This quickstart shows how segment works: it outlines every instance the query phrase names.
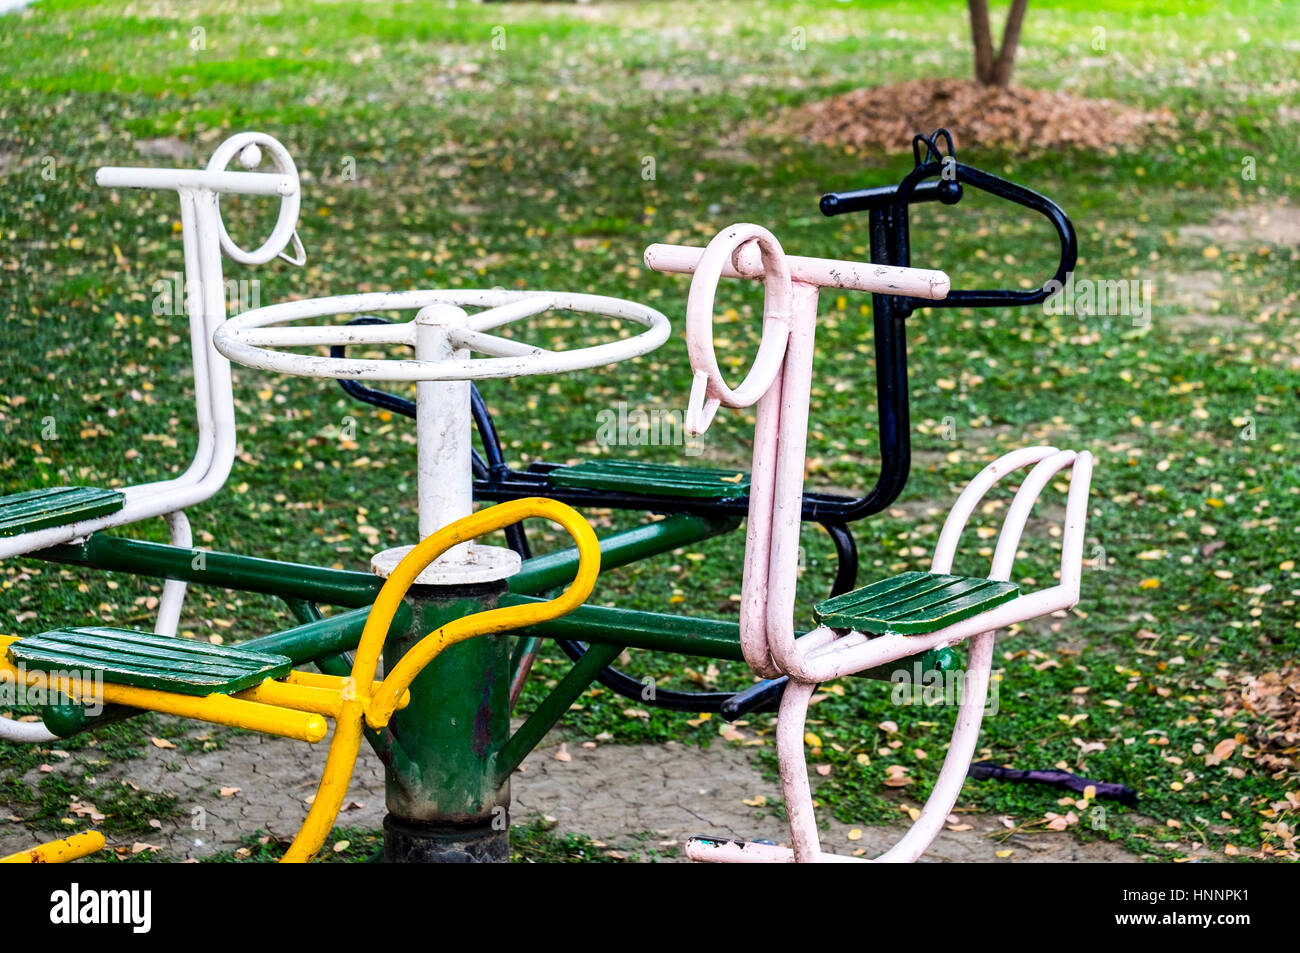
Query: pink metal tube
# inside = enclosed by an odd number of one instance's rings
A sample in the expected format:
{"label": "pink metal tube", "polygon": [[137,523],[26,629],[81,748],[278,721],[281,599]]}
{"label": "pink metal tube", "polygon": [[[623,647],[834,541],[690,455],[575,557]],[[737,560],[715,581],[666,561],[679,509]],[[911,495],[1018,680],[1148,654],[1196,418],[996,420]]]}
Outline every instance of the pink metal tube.
{"label": "pink metal tube", "polygon": [[[787,256],[791,279],[819,286],[939,300],[947,297],[951,282],[945,272],[934,270],[795,256]],[[644,263],[654,271],[677,273],[693,273],[704,254],[698,247],[663,244],[652,244],[644,252]],[[724,277],[757,279],[765,277],[760,252],[750,245],[738,250],[733,259],[722,268]]]}
{"label": "pink metal tube", "polygon": [[989,683],[994,643],[994,631],[986,631],[972,639],[968,656],[961,704],[948,750],[938,778],[919,816],[907,833],[890,849],[877,859],[881,862],[912,863],[921,856],[940,832],[960,793],[977,745]]}
{"label": "pink metal tube", "polygon": [[[819,289],[824,286],[944,297],[948,280],[941,273],[785,256],[773,235],[755,225],[739,225],[723,231],[705,249],[660,245],[646,249],[646,263],[657,270],[695,272],[687,309],[687,345],[695,375],[688,419],[695,432],[707,427],[719,406],[757,406],[740,622],[742,650],[747,663],[761,677],[789,676],[778,717],[777,744],[782,784],[792,834],[792,848],[704,838],[692,839],[686,850],[691,859],[718,862],[827,862],[855,860],[821,852],[804,750],[804,732],[809,702],[819,683],[971,639],[960,710],[940,775],[914,826],[879,860],[910,862],[920,856],[937,835],[957,799],[976,746],[991,674],[995,631],[1078,603],[1084,521],[1092,464],[1091,455],[1042,446],[1013,451],[987,465],[960,495],[943,526],[931,563],[931,572],[949,573],[964,528],[984,495],[1005,475],[1031,466],[1003,520],[989,578],[1008,581],[1031,508],[1056,473],[1073,468],[1062,543],[1061,584],[1019,597],[936,632],[918,636],[841,633],[822,626],[796,639],[794,617],[805,459]],[[734,392],[722,380],[712,342],[712,309],[718,281],[722,275],[766,280],[763,342],[753,368]]]}
{"label": "pink metal tube", "polygon": [[[797,314],[799,318],[792,329],[782,381],[777,455],[771,462],[771,476],[764,472],[763,479],[775,479],[775,488],[767,582],[768,598],[765,630],[768,646],[775,667],[786,673],[796,672],[803,663],[796,645],[794,619],[802,504],[818,293],[814,286],[796,282]],[[755,473],[751,478],[751,487],[759,477]]]}
{"label": "pink metal tube", "polygon": [[[750,406],[768,391],[781,368],[791,321],[791,280],[784,253],[779,243],[768,230],[754,224],[738,224],[723,230],[711,241],[697,261],[688,297],[686,333],[687,349],[695,375],[685,423],[688,431],[696,435],[705,431],[720,405],[737,408]],[[756,248],[765,285],[763,331],[760,346],[750,373],[734,391],[723,380],[714,349],[712,325],[712,315],[718,280],[736,252],[742,247]]]}

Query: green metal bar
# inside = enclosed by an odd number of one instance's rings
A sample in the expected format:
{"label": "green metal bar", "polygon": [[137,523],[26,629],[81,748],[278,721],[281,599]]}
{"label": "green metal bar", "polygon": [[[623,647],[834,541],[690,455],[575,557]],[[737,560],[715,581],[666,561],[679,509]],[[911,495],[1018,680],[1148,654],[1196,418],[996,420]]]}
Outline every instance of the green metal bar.
{"label": "green metal bar", "polygon": [[[218,551],[198,550],[98,533],[79,544],[52,547],[29,555],[53,562],[152,577],[177,579],[193,583],[351,608],[371,605],[384,581],[370,573],[327,568]],[[739,521],[733,518],[716,520],[680,513],[657,522],[614,533],[601,540],[602,567],[615,568],[735,529]],[[513,591],[532,593],[568,583],[577,563],[576,549],[570,548],[525,561],[522,571],[510,580]]]}
{"label": "green metal bar", "polygon": [[[721,620],[698,619],[687,616],[583,605],[561,618],[519,630],[512,634],[576,640],[593,644],[616,645],[621,650],[628,647],[669,652],[683,655],[733,661],[743,661],[738,623]],[[948,670],[956,657],[952,649],[939,649],[923,653],[919,658],[923,672]],[[890,664],[858,673],[854,676],[889,681],[901,663]],[[520,605],[541,600],[512,593],[502,597],[501,605]]]}
{"label": "green metal bar", "polygon": [[312,601],[290,597],[282,597],[282,599],[300,624],[306,624],[311,622],[318,621],[324,617],[319,608]]}
{"label": "green metal bar", "polygon": [[[570,639],[591,643],[614,644],[626,647],[664,651],[725,660],[743,660],[739,639],[739,625],[735,622],[595,606],[583,605],[561,618],[516,631],[511,634]],[[511,593],[501,598],[501,605],[520,605],[543,601],[532,597]]]}
{"label": "green metal bar", "polygon": [[[710,519],[690,514],[678,514],[659,521],[615,533],[600,540],[602,571],[626,565],[693,543],[734,530],[741,522],[735,518]],[[573,547],[526,560],[520,572],[509,579],[508,584],[511,591],[530,595],[566,584],[573,578],[578,559],[577,550]]]}
{"label": "green metal bar", "polygon": [[95,533],[81,544],[52,547],[30,555],[54,562],[129,573],[137,575],[184,580],[191,583],[267,594],[353,608],[371,605],[384,581],[370,573],[340,570],[215,551],[197,550]]}
{"label": "green metal bar", "polygon": [[593,646],[570,670],[513,734],[497,754],[494,765],[497,782],[502,784],[569,709],[574,701],[585,691],[597,674],[620,654],[622,647],[612,644]]}
{"label": "green metal bar", "polygon": [[[281,632],[257,637],[240,643],[240,647],[247,650],[288,656],[297,664],[313,661],[323,656],[336,655],[356,648],[369,613],[370,607],[366,606],[295,627]],[[390,636],[405,631],[412,622],[411,608],[404,605],[399,607],[389,631]]]}

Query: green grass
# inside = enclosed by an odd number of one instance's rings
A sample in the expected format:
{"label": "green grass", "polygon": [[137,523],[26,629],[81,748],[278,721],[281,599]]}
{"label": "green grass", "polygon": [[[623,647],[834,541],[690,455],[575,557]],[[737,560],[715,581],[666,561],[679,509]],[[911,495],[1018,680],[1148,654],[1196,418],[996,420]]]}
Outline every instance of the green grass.
{"label": "green grass", "polygon": [[[744,135],[747,121],[866,84],[970,72],[963,5],[776,2],[537,4],[160,3],[123,18],[123,4],[45,0],[0,31],[0,301],[5,347],[0,359],[0,489],[146,482],[177,472],[193,449],[187,332],[177,318],[152,314],[155,286],[181,267],[175,196],[97,190],[92,171],[101,164],[144,164],[137,142],[173,136],[196,151],[183,165],[198,165],[228,132],[257,127],[283,140],[304,172],[306,267],[228,268],[228,278],[261,280],[261,301],[385,288],[496,285],[614,293],[664,309],[680,330],[687,281],[647,272],[638,259],[650,241],[703,242],[733,220],[767,223],[794,254],[865,257],[865,218],[821,219],[815,201],[823,190],[896,182],[911,163],[907,143],[879,156]],[[959,157],[1048,193],[1072,214],[1080,233],[1079,277],[1154,280],[1152,325],[1011,310],[920,312],[909,324],[915,459],[910,483],[896,507],[861,526],[862,580],[923,567],[954,493],[994,454],[1040,440],[1098,455],[1081,612],[1000,641],[1001,714],[986,721],[981,754],[1020,767],[1060,766],[1139,790],[1139,810],[1109,807],[1105,831],[1075,825],[1080,837],[1108,836],[1152,857],[1280,850],[1296,773],[1260,767],[1256,718],[1222,715],[1224,696],[1242,673],[1262,673],[1296,657],[1300,480],[1295,247],[1179,233],[1216,215],[1295,205],[1295,7],[1281,2],[1120,3],[1075,0],[1032,5],[1016,81],[1174,111],[1175,131],[1138,149],[1013,156],[959,141]],[[359,569],[373,550],[413,538],[413,432],[323,383],[236,370],[242,456],[224,493],[190,513],[202,546]],[[839,818],[862,823],[895,819],[929,788],[951,725],[951,709],[899,710],[885,686],[848,681],[812,711],[829,774],[818,794]],[[600,409],[684,407],[690,376],[680,332],[656,354],[612,370],[484,385],[513,462],[594,456]],[[860,489],[875,477],[869,301],[862,295],[824,296],[808,477],[812,486]],[[1004,209],[973,199],[916,217],[913,262],[948,269],[956,286],[1033,285],[1051,270],[1050,239]],[[148,626],[157,586],[19,559],[3,564],[3,631],[24,635],[73,621]],[[736,534],[604,575],[595,598],[604,604],[735,617],[743,536]],[[652,711],[593,689],[564,723],[575,737],[712,742],[718,723]],[[289,625],[281,608],[259,596],[200,589],[191,596],[183,630],[235,640]],[[970,782],[960,803],[1029,823],[1063,807],[1055,789]],[[628,668],[670,686],[748,684],[744,667],[638,654]],[[731,285],[719,290],[720,333],[753,352],[759,293]],[[751,417],[727,413],[713,427],[701,464],[745,465]],[[832,553],[820,530],[808,529],[799,621],[830,584]],[[232,233],[248,242],[270,223],[267,208],[224,202]],[[1049,579],[1051,551],[1041,534],[1026,542],[1017,577]],[[543,659],[524,705],[566,670],[558,657]],[[1204,754],[1237,733],[1250,739],[1224,764],[1206,765]],[[902,763],[916,781],[901,792],[881,785],[889,766]],[[643,457],[682,463],[680,448],[647,447]],[[771,719],[755,718],[741,732],[770,741]],[[587,327],[555,325],[554,333],[577,342]],[[1203,272],[1221,273],[1218,285],[1195,292]],[[794,26],[808,31],[805,51],[788,42]],[[1106,29],[1106,52],[1090,48],[1096,26]],[[1240,177],[1245,156],[1257,160],[1256,180]],[[161,522],[128,531],[161,540]],[[643,157],[654,157],[656,178],[642,179]]]}

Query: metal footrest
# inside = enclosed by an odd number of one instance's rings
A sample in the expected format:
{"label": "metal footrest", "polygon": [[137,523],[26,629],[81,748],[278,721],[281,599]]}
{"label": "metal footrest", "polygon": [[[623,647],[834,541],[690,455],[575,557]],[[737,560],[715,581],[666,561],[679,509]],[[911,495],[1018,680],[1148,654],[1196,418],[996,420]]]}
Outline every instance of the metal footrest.
{"label": "metal footrest", "polygon": [[22,492],[0,498],[0,537],[9,537],[108,515],[122,509],[125,497],[120,491],[88,487],[54,487]]}
{"label": "metal footrest", "polygon": [[549,472],[548,481],[552,486],[623,492],[633,494],[726,500],[743,496],[749,491],[750,475],[743,471],[622,461],[590,460],[571,466],[559,467]]}
{"label": "metal footrest", "polygon": [[82,677],[100,672],[105,682],[196,696],[233,693],[256,686],[268,679],[285,677],[293,667],[290,658],[129,630],[103,627],[81,627],[55,630],[9,644],[10,658],[30,671],[80,673]]}
{"label": "metal footrest", "polygon": [[1019,585],[983,578],[921,572],[907,572],[821,602],[814,607],[814,616],[819,624],[835,629],[848,629],[876,634],[922,635],[934,632],[1016,598],[1020,592]]}

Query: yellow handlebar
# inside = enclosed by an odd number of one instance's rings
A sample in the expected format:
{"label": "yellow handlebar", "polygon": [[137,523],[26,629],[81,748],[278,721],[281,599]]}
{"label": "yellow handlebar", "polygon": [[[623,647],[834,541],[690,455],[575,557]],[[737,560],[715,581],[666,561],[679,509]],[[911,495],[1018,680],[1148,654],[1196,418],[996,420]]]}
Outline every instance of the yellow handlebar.
{"label": "yellow handlebar", "polygon": [[[568,505],[545,498],[528,498],[498,504],[460,520],[425,539],[402,559],[379,593],[369,615],[360,640],[353,669],[358,696],[370,697],[366,710],[366,722],[375,729],[386,725],[401,695],[419,673],[446,647],[476,636],[524,627],[563,616],[583,603],[591,593],[599,573],[600,559],[599,542],[587,521]],[[379,692],[371,698],[371,684],[386,633],[409,587],[431,563],[453,546],[531,517],[547,518],[565,528],[575,540],[580,560],[573,582],[559,597],[544,603],[499,608],[452,621],[424,638],[409,650],[386,676]]]}
{"label": "yellow handlebar", "polygon": [[[492,506],[453,523],[420,542],[399,562],[375,600],[360,638],[352,671],[354,695],[343,702],[317,794],[303,825],[281,862],[307,862],[319,851],[332,828],[346,795],[362,738],[362,720],[376,729],[385,726],[413,679],[447,647],[476,636],[525,627],[563,616],[586,601],[594,586],[600,569],[600,545],[591,527],[579,513],[562,502],[541,498],[526,498]],[[386,634],[409,588],[428,565],[453,546],[532,517],[546,518],[564,527],[575,541],[580,559],[573,583],[558,597],[543,603],[498,608],[451,621],[425,637],[404,655],[375,691],[375,673]]]}

